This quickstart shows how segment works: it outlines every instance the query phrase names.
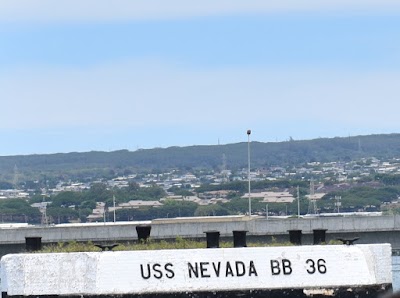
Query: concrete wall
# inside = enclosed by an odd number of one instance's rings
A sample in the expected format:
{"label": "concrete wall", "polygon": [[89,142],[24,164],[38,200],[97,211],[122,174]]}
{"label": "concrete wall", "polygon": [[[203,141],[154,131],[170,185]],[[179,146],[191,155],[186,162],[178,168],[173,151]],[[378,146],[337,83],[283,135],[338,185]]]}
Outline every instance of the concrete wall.
{"label": "concrete wall", "polygon": [[[232,230],[246,230],[249,237],[262,239],[267,242],[274,237],[280,241],[289,241],[288,230],[302,230],[304,244],[312,244],[312,234],[314,229],[326,229],[326,235],[327,241],[340,237],[344,238],[361,237],[358,243],[373,243],[390,242],[394,249],[400,249],[400,216],[347,217],[287,219],[273,219],[241,217],[217,217],[186,219],[155,220],[151,222],[143,222],[151,225],[151,239],[174,239],[178,236],[186,238],[204,238],[206,231],[214,230],[219,231],[222,237],[232,237]],[[87,225],[65,225],[44,227],[40,226],[0,229],[0,245],[25,244],[25,237],[41,237],[43,243],[53,243],[72,240],[81,241],[128,241],[137,240],[136,226],[143,224],[140,222],[119,222],[115,223],[103,223]]]}

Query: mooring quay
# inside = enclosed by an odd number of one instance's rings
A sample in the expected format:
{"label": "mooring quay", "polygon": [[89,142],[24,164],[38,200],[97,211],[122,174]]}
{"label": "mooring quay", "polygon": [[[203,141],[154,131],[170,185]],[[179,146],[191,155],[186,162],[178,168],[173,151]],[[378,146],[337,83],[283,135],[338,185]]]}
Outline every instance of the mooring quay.
{"label": "mooring quay", "polygon": [[200,239],[205,238],[208,231],[217,231],[222,239],[232,237],[234,231],[243,231],[247,233],[247,239],[269,243],[270,241],[288,242],[293,234],[303,244],[314,244],[316,232],[324,243],[334,239],[343,238],[349,239],[359,237],[358,244],[390,243],[395,251],[400,249],[400,215],[392,216],[366,216],[301,218],[269,219],[258,217],[238,216],[180,218],[160,219],[149,221],[96,223],[84,224],[65,224],[48,226],[22,225],[0,225],[0,254],[4,255],[6,253],[16,251],[11,247],[25,245],[27,239],[39,239],[43,244],[72,241],[112,242],[119,241],[134,241],[138,239],[141,228],[146,228],[150,234],[150,238],[156,240],[182,238]]}

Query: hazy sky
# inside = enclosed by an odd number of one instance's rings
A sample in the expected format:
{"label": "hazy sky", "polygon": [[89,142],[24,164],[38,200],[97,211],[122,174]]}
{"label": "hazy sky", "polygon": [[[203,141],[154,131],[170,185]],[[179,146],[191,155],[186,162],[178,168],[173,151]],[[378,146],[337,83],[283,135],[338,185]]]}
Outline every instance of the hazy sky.
{"label": "hazy sky", "polygon": [[198,1],[176,0],[56,0],[2,0],[0,4],[0,155],[6,155],[101,150],[112,150],[243,142],[247,141],[246,129],[252,129],[251,140],[264,142],[327,137],[400,132],[400,0],[348,0],[320,1],[282,0],[276,1],[254,0],[204,0]]}

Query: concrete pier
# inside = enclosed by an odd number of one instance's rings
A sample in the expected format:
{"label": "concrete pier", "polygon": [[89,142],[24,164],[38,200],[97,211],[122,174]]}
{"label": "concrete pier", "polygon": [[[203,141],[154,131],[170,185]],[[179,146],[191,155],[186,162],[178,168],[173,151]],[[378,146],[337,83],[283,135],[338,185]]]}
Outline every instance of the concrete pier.
{"label": "concrete pier", "polygon": [[358,244],[380,243],[390,243],[393,249],[400,249],[400,216],[342,217],[269,219],[257,217],[239,216],[191,218],[164,219],[142,222],[127,222],[59,225],[49,226],[26,226],[14,228],[0,228],[0,255],[13,251],[14,247],[19,245],[25,247],[26,238],[41,238],[42,244],[72,241],[91,241],[95,242],[104,241],[135,241],[139,238],[136,227],[141,226],[151,227],[150,239],[175,239],[176,237],[205,239],[206,231],[218,231],[222,239],[231,239],[233,231],[247,231],[247,240],[259,240],[265,242],[276,240],[280,242],[289,242],[289,231],[294,230],[301,231],[302,237],[301,241],[303,245],[315,243],[314,230],[325,230],[325,241],[341,238],[350,238],[359,237]]}

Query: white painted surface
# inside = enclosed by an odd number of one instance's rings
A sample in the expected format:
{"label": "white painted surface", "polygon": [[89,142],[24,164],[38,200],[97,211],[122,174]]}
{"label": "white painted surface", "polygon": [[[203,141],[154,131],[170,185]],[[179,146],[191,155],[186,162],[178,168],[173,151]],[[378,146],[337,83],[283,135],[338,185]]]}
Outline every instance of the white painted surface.
{"label": "white painted surface", "polygon": [[[207,291],[251,289],[310,288],[320,287],[359,286],[392,283],[391,266],[391,248],[389,244],[376,244],[378,245],[332,246],[307,246],[285,247],[173,250],[114,252],[45,254],[25,254],[7,255],[1,259],[2,291],[12,295],[116,294],[191,291]],[[148,264],[152,268],[161,269],[162,278],[151,277],[146,280]],[[273,265],[280,264],[280,274],[276,266],[271,269],[271,260]],[[307,273],[313,271],[311,263],[315,263],[315,274]],[[282,261],[287,265],[285,275],[282,266]],[[189,264],[194,268],[198,268],[196,277],[195,270],[190,270]],[[152,275],[160,276],[157,271],[151,270]],[[236,263],[240,271],[236,270]],[[288,265],[290,260],[290,270]],[[201,265],[203,270],[201,275]]]}

